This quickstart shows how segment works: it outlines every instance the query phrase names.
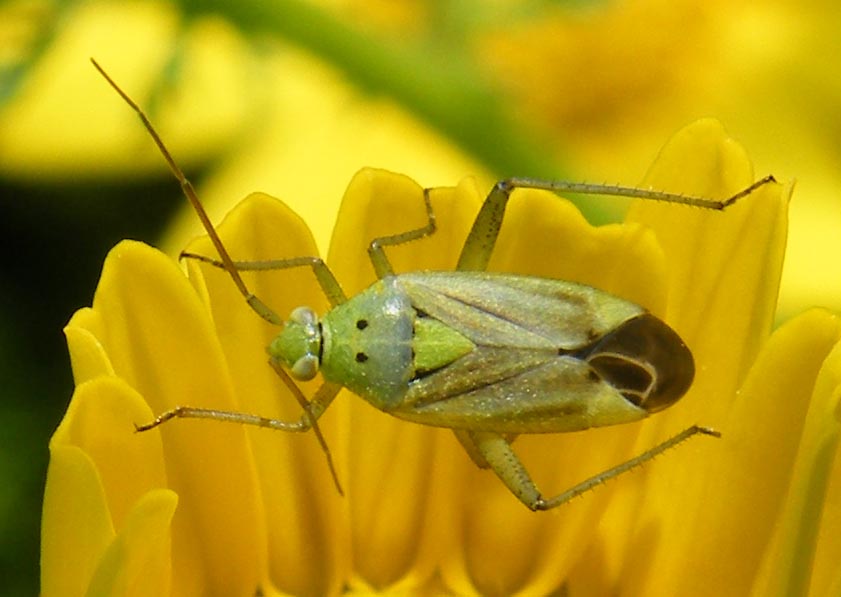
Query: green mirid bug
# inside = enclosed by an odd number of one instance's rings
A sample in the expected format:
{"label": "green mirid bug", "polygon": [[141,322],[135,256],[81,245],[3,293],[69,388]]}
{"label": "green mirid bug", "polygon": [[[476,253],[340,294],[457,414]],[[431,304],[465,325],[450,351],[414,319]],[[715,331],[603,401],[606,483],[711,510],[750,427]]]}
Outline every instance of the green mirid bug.
{"label": "green mirid bug", "polygon": [[[174,418],[204,418],[295,432],[313,429],[325,453],[337,487],[341,491],[328,448],[316,423],[343,387],[391,416],[421,424],[451,429],[472,460],[481,468],[490,468],[517,498],[532,510],[548,510],[650,459],[696,434],[720,435],[711,429],[695,425],[641,454],[552,497],[543,496],[510,445],[517,434],[567,432],[640,420],[673,404],[689,389],[695,373],[692,352],[669,326],[638,305],[595,288],[562,280],[486,272],[513,189],[522,188],[651,199],[721,211],[774,179],[769,175],[723,201],[636,188],[517,178],[497,182],[485,200],[462,249],[456,271],[394,273],[384,249],[432,235],[437,230],[428,190],[424,194],[428,222],[421,228],[371,240],[368,250],[378,281],[349,299],[325,263],[316,256],[271,261],[233,262],[190,185],[140,107],[93,61],[97,69],[140,117],[201,220],[220,257],[182,253],[183,258],[199,260],[226,270],[254,312],[282,329],[268,348],[271,364],[305,410],[299,421],[275,420],[252,414],[179,406],[136,428],[146,431]],[[321,317],[308,307],[297,307],[285,322],[248,290],[239,272],[297,268],[310,267],[332,307]],[[325,382],[309,400],[292,380],[311,380],[320,373]]]}

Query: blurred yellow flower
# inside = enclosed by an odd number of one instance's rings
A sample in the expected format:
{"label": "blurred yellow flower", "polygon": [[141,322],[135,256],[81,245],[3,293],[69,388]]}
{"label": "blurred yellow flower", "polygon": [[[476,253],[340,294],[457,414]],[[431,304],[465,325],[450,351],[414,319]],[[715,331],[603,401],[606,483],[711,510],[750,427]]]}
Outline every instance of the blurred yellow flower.
{"label": "blurred yellow flower", "polygon": [[841,276],[825,274],[836,270],[834,256],[841,252],[841,213],[837,208],[841,185],[835,127],[841,95],[838,61],[832,59],[841,53],[841,37],[832,33],[841,27],[841,10],[832,2],[812,2],[808,8],[789,2],[696,2],[692,0],[621,0],[548,7],[534,18],[504,21],[476,33],[477,59],[510,94],[510,102],[530,124],[549,130],[573,172],[588,180],[633,180],[648,158],[646,149],[675,128],[675,124],[711,114],[726,124],[749,148],[763,171],[798,179],[798,199],[792,203],[791,230],[777,318],[783,320],[812,305],[841,309]]}
{"label": "blurred yellow flower", "polygon": [[[124,241],[108,256],[92,308],[78,311],[66,328],[77,388],[66,416],[53,438],[43,518],[42,595],[179,595],[330,594],[367,591],[475,594],[543,594],[566,587],[573,594],[709,594],[709,589],[741,594],[764,587],[779,591],[799,575],[809,581],[810,557],[801,558],[795,571],[780,565],[795,547],[808,550],[824,495],[801,489],[830,484],[829,497],[838,496],[838,474],[825,459],[837,442],[839,362],[830,352],[841,336],[841,320],[818,310],[791,322],[769,341],[785,240],[789,188],[772,184],[723,213],[660,204],[634,206],[625,224],[592,229],[569,204],[546,193],[518,191],[490,268],[581,281],[643,304],[676,328],[696,355],[697,379],[690,393],[677,405],[644,423],[563,435],[520,437],[515,446],[545,493],[550,495],[696,422],[722,430],[723,440],[696,441],[551,513],[530,513],[488,472],[475,469],[449,432],[398,422],[349,395],[341,396],[321,420],[348,497],[337,496],[315,438],[203,421],[177,421],[137,436],[131,426],[179,404],[245,411],[288,420],[300,416],[300,409],[265,362],[264,348],[277,330],[250,312],[223,271],[189,263],[189,283],[171,260],[145,245]],[[365,169],[350,182],[326,259],[349,295],[374,280],[364,249],[371,238],[401,230],[424,222],[421,188],[407,177]],[[644,182],[653,188],[716,197],[728,196],[754,180],[748,159],[717,123],[706,119],[680,132],[664,149]],[[256,193],[231,212],[218,230],[236,259],[263,259],[318,254],[305,223],[279,201]],[[452,268],[481,196],[473,180],[431,193],[440,229],[433,237],[388,251],[396,271]],[[245,273],[250,288],[282,316],[303,303],[323,312],[327,305],[309,271]],[[822,531],[816,554],[815,583],[837,583],[837,540]],[[205,238],[190,250],[212,255]],[[816,452],[824,458],[823,468],[812,467]],[[816,388],[813,400],[798,399]]]}
{"label": "blurred yellow flower", "polygon": [[0,173],[12,179],[57,183],[120,175],[136,177],[160,169],[160,157],[151,151],[142,152],[137,149],[146,146],[144,132],[136,126],[136,118],[119,104],[91,67],[89,57],[97,57],[117,73],[142,104],[153,107],[155,116],[175,151],[184,156],[185,165],[217,155],[243,127],[248,113],[258,106],[256,99],[229,91],[248,87],[250,82],[241,67],[247,56],[247,45],[232,26],[217,19],[200,19],[184,24],[177,8],[162,2],[83,2],[65,6],[45,2],[21,11],[23,20],[42,38],[31,47],[18,48],[26,59],[24,73],[8,103],[0,114]]}

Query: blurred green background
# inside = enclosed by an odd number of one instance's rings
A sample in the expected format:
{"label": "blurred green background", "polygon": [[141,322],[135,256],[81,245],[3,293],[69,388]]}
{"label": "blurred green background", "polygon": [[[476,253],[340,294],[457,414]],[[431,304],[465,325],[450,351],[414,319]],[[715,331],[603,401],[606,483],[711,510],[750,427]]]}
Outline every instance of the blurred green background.
{"label": "blurred green background", "polygon": [[[37,593],[40,503],[48,459],[47,444],[74,391],[62,328],[76,309],[90,305],[105,254],[121,238],[138,238],[175,254],[198,229],[166,167],[136,118],[89,65],[93,55],[148,112],[216,219],[250,191],[261,190],[283,198],[307,220],[325,252],[338,203],[351,175],[365,165],[405,172],[426,186],[451,185],[471,174],[486,186],[501,176],[540,176],[634,185],[671,134],[696,118],[715,115],[748,150],[761,174],[798,179],[778,320],[814,305],[841,307],[840,235],[841,79],[838,72],[840,10],[833,2],[763,2],[479,0],[355,0],[127,2],[0,1],[0,383],[0,575],[6,595]],[[593,202],[584,211],[593,222],[621,218],[621,201]]]}

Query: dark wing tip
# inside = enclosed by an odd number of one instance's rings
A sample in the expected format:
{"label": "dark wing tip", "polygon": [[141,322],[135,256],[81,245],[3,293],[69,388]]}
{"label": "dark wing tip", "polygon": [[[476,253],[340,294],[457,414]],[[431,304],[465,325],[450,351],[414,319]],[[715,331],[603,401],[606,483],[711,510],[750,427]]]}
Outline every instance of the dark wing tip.
{"label": "dark wing tip", "polygon": [[587,360],[600,376],[633,403],[651,413],[664,409],[678,400],[690,388],[694,375],[694,362],[691,352],[674,330],[650,313],[644,313],[625,322],[598,340],[590,349]]}

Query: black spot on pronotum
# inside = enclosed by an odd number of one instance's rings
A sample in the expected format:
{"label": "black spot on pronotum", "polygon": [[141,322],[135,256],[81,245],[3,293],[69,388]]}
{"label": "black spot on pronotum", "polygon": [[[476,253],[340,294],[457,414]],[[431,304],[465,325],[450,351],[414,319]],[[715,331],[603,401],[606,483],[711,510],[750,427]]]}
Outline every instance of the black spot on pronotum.
{"label": "black spot on pronotum", "polygon": [[363,352],[358,352],[355,356],[355,358],[356,362],[360,363],[364,363],[368,360],[368,356]]}
{"label": "black spot on pronotum", "polygon": [[367,320],[363,319],[361,319],[356,322],[356,326],[358,330],[363,330],[368,327],[369,324]]}

